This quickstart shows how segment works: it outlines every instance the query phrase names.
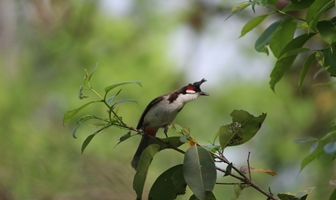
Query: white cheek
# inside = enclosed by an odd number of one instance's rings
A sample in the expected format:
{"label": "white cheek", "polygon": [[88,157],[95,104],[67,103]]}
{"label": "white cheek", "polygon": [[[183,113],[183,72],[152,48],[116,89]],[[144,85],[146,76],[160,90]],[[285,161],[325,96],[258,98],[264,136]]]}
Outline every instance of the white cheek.
{"label": "white cheek", "polygon": [[193,90],[186,90],[186,93],[190,94],[194,94],[197,93]]}

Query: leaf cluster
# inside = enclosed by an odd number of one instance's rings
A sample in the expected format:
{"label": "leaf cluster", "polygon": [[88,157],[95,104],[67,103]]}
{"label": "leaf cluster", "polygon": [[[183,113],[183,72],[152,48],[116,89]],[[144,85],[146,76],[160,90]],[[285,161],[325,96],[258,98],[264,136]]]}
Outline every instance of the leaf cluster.
{"label": "leaf cluster", "polygon": [[[276,1],[272,0],[253,0],[253,1],[242,3],[232,8],[230,17],[240,12],[251,5],[253,12],[256,5],[265,7],[271,11],[269,13],[255,17],[246,23],[242,29],[240,37],[242,37],[259,25],[268,17],[276,14],[282,17],[269,25],[257,39],[255,42],[255,51],[269,55],[269,49],[277,60],[270,75],[270,87],[275,92],[275,86],[290,68],[298,55],[304,53],[308,54],[306,60],[303,64],[299,78],[298,83],[300,89],[309,69],[315,61],[326,71],[332,76],[336,76],[336,56],[335,52],[336,42],[336,17],[330,18],[323,18],[325,13],[335,6],[335,0],[305,0],[303,1],[291,0],[287,6],[280,11],[276,6]],[[319,38],[315,35],[319,35],[323,40],[322,44],[326,44],[326,47],[321,49],[315,49],[304,46],[307,41],[312,41],[320,43]],[[306,15],[303,19],[293,15],[293,11],[302,11],[306,10]]]}
{"label": "leaf cluster", "polygon": [[[90,120],[94,120],[96,121],[90,125],[92,125],[100,128],[92,134],[88,136],[85,140],[82,145],[81,152],[83,153],[86,147],[97,134],[103,131],[106,131],[109,127],[114,126],[121,128],[125,128],[126,124],[123,122],[121,117],[117,115],[116,105],[127,102],[136,102],[135,100],[126,98],[116,100],[116,97],[120,94],[121,90],[120,88],[113,96],[108,96],[109,92],[121,86],[128,84],[136,84],[141,86],[141,82],[133,81],[123,82],[112,84],[104,88],[105,94],[102,96],[92,87],[90,82],[93,75],[98,66],[98,62],[90,74],[86,69],[85,72],[83,83],[79,90],[78,95],[78,99],[82,100],[90,97],[84,96],[83,91],[90,91],[98,97],[98,100],[89,101],[80,107],[66,112],[63,118],[63,124],[67,123],[75,118],[79,113],[92,104],[100,103],[104,104],[107,108],[108,118],[103,118],[98,116],[92,115],[85,115],[77,120],[77,126],[73,130],[72,134],[75,139],[76,137],[76,133],[79,127],[84,123]],[[131,137],[131,133],[127,133],[125,136],[121,137],[121,141]]]}

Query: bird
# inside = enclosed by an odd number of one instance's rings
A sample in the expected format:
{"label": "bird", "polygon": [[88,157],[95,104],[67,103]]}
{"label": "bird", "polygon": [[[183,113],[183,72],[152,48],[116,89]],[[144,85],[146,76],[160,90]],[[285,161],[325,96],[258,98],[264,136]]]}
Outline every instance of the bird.
{"label": "bird", "polygon": [[203,78],[203,79],[197,82],[191,83],[181,88],[175,90],[167,94],[162,95],[153,99],[147,106],[143,112],[140,118],[137,126],[137,130],[141,131],[142,138],[136,151],[131,163],[131,166],[136,170],[141,155],[144,150],[147,146],[150,136],[155,137],[157,132],[160,128],[164,128],[164,133],[167,137],[168,126],[172,123],[177,115],[183,108],[185,104],[191,101],[195,100],[200,96],[209,96],[209,94],[202,91],[200,87],[202,83],[206,82],[207,80]]}

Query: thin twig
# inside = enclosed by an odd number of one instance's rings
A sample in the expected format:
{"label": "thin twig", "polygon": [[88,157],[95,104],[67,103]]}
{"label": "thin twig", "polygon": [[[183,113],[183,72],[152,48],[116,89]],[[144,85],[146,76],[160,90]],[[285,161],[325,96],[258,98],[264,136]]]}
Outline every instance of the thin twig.
{"label": "thin twig", "polygon": [[250,161],[249,163],[250,155],[250,150],[248,153],[247,163],[248,165],[248,169],[249,177],[252,183],[252,180],[250,168]]}

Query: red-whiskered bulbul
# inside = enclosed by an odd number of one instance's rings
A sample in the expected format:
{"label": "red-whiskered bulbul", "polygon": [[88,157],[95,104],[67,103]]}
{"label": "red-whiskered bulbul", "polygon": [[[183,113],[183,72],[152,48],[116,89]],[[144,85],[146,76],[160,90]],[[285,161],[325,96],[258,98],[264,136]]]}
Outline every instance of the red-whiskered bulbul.
{"label": "red-whiskered bulbul", "polygon": [[155,136],[159,128],[164,128],[164,132],[167,138],[168,125],[170,125],[173,121],[177,115],[182,109],[186,103],[192,101],[196,99],[200,96],[208,96],[208,94],[201,91],[200,87],[202,83],[207,82],[203,78],[202,80],[188,85],[176,90],[172,92],[158,97],[152,100],[145,109],[141,116],[137,126],[137,129],[143,132],[141,141],[131,163],[132,167],[136,170],[141,154],[146,147],[148,142],[150,138],[148,135]]}

